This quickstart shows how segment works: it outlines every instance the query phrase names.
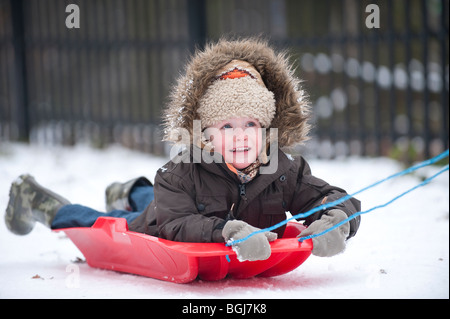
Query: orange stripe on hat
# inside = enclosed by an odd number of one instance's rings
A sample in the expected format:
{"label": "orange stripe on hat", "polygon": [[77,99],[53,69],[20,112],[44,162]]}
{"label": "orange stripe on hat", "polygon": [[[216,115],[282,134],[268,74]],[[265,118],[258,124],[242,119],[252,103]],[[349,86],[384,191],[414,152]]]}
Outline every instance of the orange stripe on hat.
{"label": "orange stripe on hat", "polygon": [[249,72],[245,70],[237,69],[239,68],[234,68],[234,69],[221,75],[220,75],[219,79],[223,80],[224,79],[233,79],[240,78],[248,76],[249,76],[253,78],[255,77]]}

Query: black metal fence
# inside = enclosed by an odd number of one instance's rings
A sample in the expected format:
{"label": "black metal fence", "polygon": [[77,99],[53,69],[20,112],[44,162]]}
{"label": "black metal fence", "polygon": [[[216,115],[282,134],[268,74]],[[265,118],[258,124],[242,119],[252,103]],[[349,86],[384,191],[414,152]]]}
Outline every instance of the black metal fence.
{"label": "black metal fence", "polygon": [[[382,1],[340,0],[68,0],[0,0],[0,140],[29,140],[33,142],[70,144],[86,142],[99,146],[116,143],[158,154],[164,153],[159,126],[161,113],[168,91],[195,47],[225,35],[264,35],[275,46],[289,51],[313,103],[314,123],[313,139],[301,151],[324,157],[357,155],[370,156],[391,156],[406,160],[416,160],[436,154],[448,147],[449,32],[448,25],[448,0],[386,0]],[[77,20],[69,4],[75,4],[79,10],[79,28],[70,28]]]}

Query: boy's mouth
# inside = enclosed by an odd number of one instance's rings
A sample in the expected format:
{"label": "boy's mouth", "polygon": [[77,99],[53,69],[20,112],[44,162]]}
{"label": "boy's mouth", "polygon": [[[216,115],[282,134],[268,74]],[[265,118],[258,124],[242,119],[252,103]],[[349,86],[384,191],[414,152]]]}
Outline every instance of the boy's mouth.
{"label": "boy's mouth", "polygon": [[237,147],[230,150],[230,151],[234,153],[245,152],[247,152],[251,150],[251,148],[249,147]]}

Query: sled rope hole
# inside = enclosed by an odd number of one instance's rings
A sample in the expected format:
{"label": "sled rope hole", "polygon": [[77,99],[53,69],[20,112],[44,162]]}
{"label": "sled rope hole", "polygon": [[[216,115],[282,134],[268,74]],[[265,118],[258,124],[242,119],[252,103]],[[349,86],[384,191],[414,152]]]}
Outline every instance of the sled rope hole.
{"label": "sled rope hole", "polygon": [[[423,167],[428,166],[441,160],[449,156],[449,150],[447,150],[442,153],[432,158],[419,163],[404,170],[387,177],[361,189],[351,194],[345,196],[337,200],[316,207],[306,212],[295,215],[290,218],[283,221],[270,227],[256,231],[243,238],[226,243],[226,246],[230,246],[244,241],[257,234],[274,230],[286,224],[290,221],[300,218],[305,218],[318,211],[323,210],[343,202],[363,192],[391,179],[408,174]],[[344,220],[320,233],[311,235],[298,239],[301,242],[305,240],[324,235],[325,234],[353,219],[360,215],[365,214],[377,209],[387,206],[402,197],[416,189],[426,185],[432,180],[444,172],[449,170],[449,166],[447,163],[440,171],[413,187],[398,195],[387,202],[373,207],[365,211],[359,212],[356,213]],[[226,256],[227,260],[230,261],[229,256]]]}

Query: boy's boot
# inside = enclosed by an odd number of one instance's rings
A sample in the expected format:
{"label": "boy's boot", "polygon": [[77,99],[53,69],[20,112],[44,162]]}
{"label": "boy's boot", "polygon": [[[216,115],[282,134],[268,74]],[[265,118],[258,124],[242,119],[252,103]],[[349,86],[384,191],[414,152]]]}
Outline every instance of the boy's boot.
{"label": "boy's boot", "polygon": [[129,196],[131,191],[133,187],[138,186],[153,186],[151,182],[147,178],[143,177],[139,177],[124,183],[115,182],[108,186],[105,191],[106,211],[109,212],[115,210],[119,210],[132,211]]}
{"label": "boy's boot", "polygon": [[27,235],[33,228],[37,220],[49,228],[57,212],[62,206],[70,204],[68,200],[57,194],[39,185],[31,175],[26,174],[20,176],[12,183],[10,191],[10,197],[6,211],[5,220],[8,229],[12,232],[18,235]]}

